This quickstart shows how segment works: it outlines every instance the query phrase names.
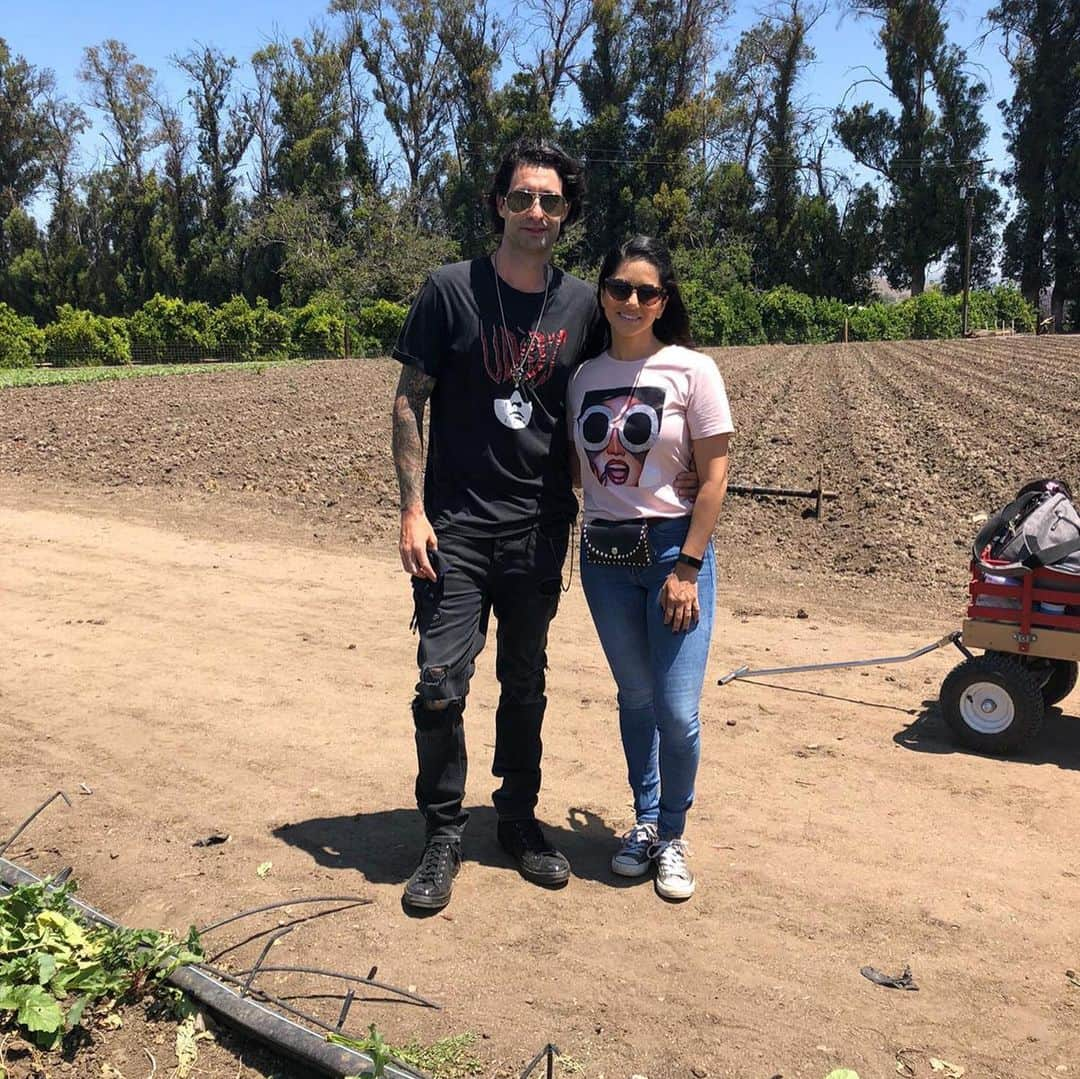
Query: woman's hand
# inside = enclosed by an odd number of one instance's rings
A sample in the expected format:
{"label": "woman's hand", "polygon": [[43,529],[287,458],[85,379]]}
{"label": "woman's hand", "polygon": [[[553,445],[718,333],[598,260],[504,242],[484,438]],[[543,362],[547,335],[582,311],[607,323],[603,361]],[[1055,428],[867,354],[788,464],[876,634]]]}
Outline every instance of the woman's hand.
{"label": "woman's hand", "polygon": [[660,592],[659,601],[664,614],[664,623],[670,626],[673,632],[685,632],[698,620],[700,612],[697,585],[697,570],[680,562],[666,579]]}

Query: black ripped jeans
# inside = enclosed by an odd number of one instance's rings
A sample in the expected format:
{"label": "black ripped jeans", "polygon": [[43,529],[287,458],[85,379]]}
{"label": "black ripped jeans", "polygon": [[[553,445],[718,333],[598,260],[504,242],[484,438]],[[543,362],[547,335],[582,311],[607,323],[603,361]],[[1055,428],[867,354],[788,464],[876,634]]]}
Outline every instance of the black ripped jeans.
{"label": "black ripped jeans", "polygon": [[[500,820],[532,818],[541,782],[541,728],[546,704],[545,689],[546,648],[549,625],[557,610],[570,526],[565,522],[537,523],[524,533],[502,537],[476,537],[440,530],[438,555],[443,570],[437,583],[413,578],[416,625],[419,631],[418,664],[420,671],[413,708],[418,760],[416,803],[425,817],[428,836],[459,839],[469,815],[463,810],[467,768],[463,715],[476,658],[485,644],[490,614],[494,612],[497,622],[496,674],[501,691],[495,718],[495,747],[492,774],[503,781],[492,797]],[[445,707],[429,708],[425,702],[448,702]]]}

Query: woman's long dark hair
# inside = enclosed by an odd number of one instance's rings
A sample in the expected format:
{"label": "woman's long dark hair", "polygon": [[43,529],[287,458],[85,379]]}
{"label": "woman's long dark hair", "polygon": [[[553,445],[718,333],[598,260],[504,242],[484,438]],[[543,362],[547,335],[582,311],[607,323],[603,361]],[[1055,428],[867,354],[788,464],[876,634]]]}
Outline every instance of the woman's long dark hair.
{"label": "woman's long dark hair", "polygon": [[[623,262],[638,260],[646,261],[656,269],[660,282],[666,293],[666,305],[663,313],[652,326],[652,333],[663,343],[694,347],[691,331],[689,316],[680,292],[671,256],[665,244],[657,238],[644,235],[639,235],[608,251],[600,270],[598,285],[598,303],[602,298],[604,283]],[[607,347],[611,342],[610,325],[607,329]]]}

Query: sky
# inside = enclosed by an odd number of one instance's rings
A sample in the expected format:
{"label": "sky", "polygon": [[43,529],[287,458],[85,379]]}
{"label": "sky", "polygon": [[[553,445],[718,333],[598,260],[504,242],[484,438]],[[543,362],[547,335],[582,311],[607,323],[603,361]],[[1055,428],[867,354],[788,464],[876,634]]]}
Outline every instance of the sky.
{"label": "sky", "polygon": [[[297,37],[314,21],[327,20],[325,0],[186,0],[169,3],[151,0],[0,0],[0,33],[14,53],[23,55],[33,65],[52,69],[64,94],[81,101],[85,90],[76,77],[84,47],[114,37],[125,43],[140,62],[157,70],[159,83],[173,101],[181,101],[186,82],[168,58],[201,43],[215,46],[245,63],[240,76],[249,86],[253,80],[246,62],[252,53],[277,36]],[[800,95],[809,105],[836,107],[854,81],[866,75],[865,66],[881,75],[884,63],[875,39],[877,24],[842,12],[835,2],[815,26],[810,40],[817,57],[800,84]],[[997,102],[1012,93],[1007,67],[1000,53],[1000,38],[996,33],[981,41],[988,28],[984,18],[992,0],[973,0],[948,6],[949,40],[967,49],[975,74],[986,82],[990,91],[984,114],[991,131],[987,146],[990,167],[1000,171],[1007,163]],[[741,30],[757,21],[765,5],[737,0],[720,39],[732,48]],[[99,133],[91,131],[82,143],[82,162],[87,167],[103,157],[104,147]],[[886,105],[886,96],[865,85],[852,92],[848,101],[870,100]],[[837,147],[831,160],[837,167],[854,169],[849,155]],[[495,0],[496,9],[512,20],[516,7],[508,0]]]}

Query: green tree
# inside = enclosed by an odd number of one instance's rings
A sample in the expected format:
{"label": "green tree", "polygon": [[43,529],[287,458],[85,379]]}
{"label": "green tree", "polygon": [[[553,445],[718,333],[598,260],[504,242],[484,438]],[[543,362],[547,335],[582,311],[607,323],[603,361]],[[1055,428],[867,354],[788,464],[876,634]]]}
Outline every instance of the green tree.
{"label": "green tree", "polygon": [[[635,64],[639,83],[632,102],[637,124],[636,148],[640,157],[640,189],[649,201],[666,184],[669,192],[688,191],[696,176],[692,159],[705,129],[708,73],[717,53],[717,31],[730,10],[730,0],[634,0],[633,46],[637,52]],[[649,231],[665,232],[675,222],[640,199],[638,203],[639,226]]]}
{"label": "green tree", "polygon": [[186,95],[195,120],[197,159],[195,174],[196,206],[185,275],[187,290],[196,297],[215,304],[223,303],[240,287],[239,242],[241,208],[236,194],[241,165],[254,133],[252,117],[247,100],[237,97],[234,90],[237,61],[211,46],[201,46],[173,59],[191,83]]}
{"label": "green tree", "polygon": [[595,7],[593,0],[524,0],[519,9],[528,31],[532,54],[523,61],[518,57],[518,67],[533,77],[538,92],[543,99],[549,114],[554,115],[557,104],[568,84],[577,82],[580,65],[579,50],[592,27]]}
{"label": "green tree", "polygon": [[765,116],[766,136],[761,155],[762,188],[760,218],[761,241],[758,262],[762,282],[770,284],[790,284],[797,270],[795,257],[799,244],[798,231],[801,190],[799,172],[802,162],[801,134],[804,127],[795,98],[796,86],[801,70],[814,58],[806,36],[822,11],[808,13],[799,0],[788,0],[786,8],[779,9],[762,25],[758,34],[762,53],[771,69],[770,98]]}
{"label": "green tree", "polygon": [[270,181],[274,193],[310,196],[339,225],[344,212],[344,165],[342,151],[345,134],[344,62],[341,51],[325,29],[315,26],[305,38],[295,38],[289,43],[275,42],[254,54],[252,64],[264,77],[272,104],[275,133],[264,132],[262,137],[274,139],[270,159]]}
{"label": "green tree", "polygon": [[0,231],[4,238],[5,258],[0,273],[0,301],[7,302],[16,310],[41,322],[46,320],[51,309],[46,265],[41,234],[36,222],[22,206],[16,206],[0,223]]}
{"label": "green tree", "polygon": [[405,167],[415,220],[419,223],[431,212],[436,181],[435,164],[446,142],[445,126],[451,70],[440,34],[437,0],[333,0],[330,10],[348,15],[352,38],[374,83],[374,95],[400,148]]}
{"label": "green tree", "polygon": [[1080,214],[1080,12],[1071,0],[1002,0],[986,16],[1005,35],[1005,52],[1014,76],[1014,96],[1001,105],[1006,124],[1006,144],[1014,163],[1004,177],[1016,196],[1016,210],[1006,229],[1004,269],[1018,280],[1024,297],[1037,308],[1041,288],[1052,283],[1051,307],[1057,330],[1064,329],[1066,301],[1080,296],[1080,283],[1076,257],[1077,219]]}
{"label": "green tree", "polygon": [[591,55],[582,67],[578,83],[585,118],[576,130],[575,147],[586,162],[588,179],[587,202],[588,226],[584,261],[597,264],[608,249],[632,231],[636,185],[636,170],[627,153],[635,138],[632,120],[632,101],[638,84],[637,53],[633,47],[633,26],[631,16],[621,0],[593,0],[592,18],[593,26]]}
{"label": "green tree", "polygon": [[[987,132],[977,110],[986,88],[964,74],[964,53],[947,45],[944,0],[853,0],[852,5],[857,14],[880,22],[878,37],[885,55],[886,79],[871,78],[891,91],[899,106],[898,115],[865,103],[837,111],[836,130],[844,146],[860,164],[878,173],[888,184],[889,200],[883,215],[883,238],[886,274],[895,287],[909,287],[916,296],[925,289],[927,265],[942,258],[957,242],[962,214],[958,190],[960,178],[969,174],[972,158],[979,153]],[[934,110],[935,95],[941,111]]]}
{"label": "green tree", "polygon": [[188,77],[191,83],[187,96],[195,121],[200,178],[200,192],[208,225],[218,231],[226,229],[239,177],[239,169],[253,135],[252,119],[241,103],[234,98],[233,90],[238,61],[215,48],[203,45],[175,58],[174,62]]}
{"label": "green tree", "polygon": [[[766,131],[760,165],[763,176],[760,221],[759,273],[763,283],[802,285],[796,279],[805,276],[806,244],[799,227],[810,223],[813,217],[828,218],[828,206],[804,202],[800,174],[803,163],[803,144],[809,124],[796,99],[796,88],[801,72],[815,57],[807,42],[807,35],[823,12],[823,8],[808,10],[801,0],[787,0],[785,6],[776,8],[771,17],[761,24],[757,34],[763,57],[771,70],[770,95],[764,117]],[[819,228],[811,233],[818,240],[825,231]]]}
{"label": "green tree", "polygon": [[[47,173],[47,153],[52,135],[48,120],[47,104],[54,91],[55,80],[51,72],[37,70],[21,56],[13,55],[4,39],[0,37],[0,220],[5,219],[16,206],[24,206],[40,187]],[[0,258],[3,250],[3,238],[0,234]]]}
{"label": "green tree", "polygon": [[459,240],[463,257],[474,257],[487,249],[491,232],[486,204],[488,180],[494,168],[493,158],[504,120],[501,96],[496,93],[494,79],[505,44],[505,33],[501,24],[490,12],[485,0],[439,0],[438,32],[452,77],[453,90],[448,99],[453,146],[444,159],[445,182],[442,194],[443,214],[451,235]]}
{"label": "green tree", "polygon": [[51,97],[47,105],[48,121],[51,135],[46,156],[47,172],[45,184],[51,198],[51,211],[47,227],[45,244],[50,312],[59,303],[81,298],[81,278],[86,269],[87,259],[79,228],[81,208],[78,193],[79,182],[77,152],[78,140],[88,126],[88,119],[80,107],[59,97]]}
{"label": "green tree", "polygon": [[154,70],[139,63],[126,45],[115,39],[107,39],[103,44],[86,47],[78,77],[86,85],[90,104],[104,114],[108,130],[103,136],[117,167],[125,178],[138,183],[143,177],[144,156],[160,143],[153,125],[154,99],[152,89],[155,76]]}
{"label": "green tree", "polygon": [[49,121],[51,105],[55,100],[55,79],[51,71],[36,69],[21,56],[13,55],[4,39],[0,37],[0,301],[6,301],[22,313],[38,317],[49,308],[43,255],[37,229],[25,213],[30,201],[42,187],[48,175],[49,157],[53,147],[54,133]]}
{"label": "green tree", "polygon": [[20,315],[5,303],[0,302],[0,368],[16,368],[29,367],[41,360],[44,354],[45,341],[43,333],[29,317]]}

